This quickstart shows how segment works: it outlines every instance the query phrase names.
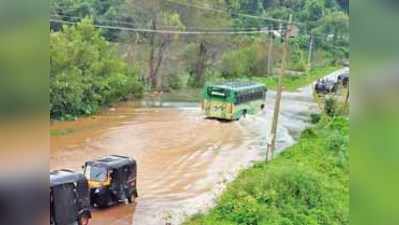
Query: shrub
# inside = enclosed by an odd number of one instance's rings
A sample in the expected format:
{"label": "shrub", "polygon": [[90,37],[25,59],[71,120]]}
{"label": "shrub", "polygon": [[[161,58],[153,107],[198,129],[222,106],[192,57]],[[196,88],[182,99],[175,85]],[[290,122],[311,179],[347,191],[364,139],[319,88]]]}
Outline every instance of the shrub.
{"label": "shrub", "polygon": [[331,97],[327,97],[325,100],[325,105],[324,110],[326,114],[330,117],[335,117],[337,114],[337,100],[335,98]]}
{"label": "shrub", "polygon": [[167,75],[167,79],[168,87],[175,90],[179,90],[179,89],[183,88],[184,84],[183,83],[183,79],[182,81],[181,75],[172,74],[168,74],[170,75]]}
{"label": "shrub", "polygon": [[311,122],[312,124],[316,124],[320,122],[321,116],[321,114],[319,113],[313,113],[309,116],[311,117]]}
{"label": "shrub", "polygon": [[306,128],[301,134],[301,138],[313,138],[317,136],[317,135],[313,128]]}
{"label": "shrub", "polygon": [[328,150],[332,151],[336,157],[336,164],[341,168],[347,167],[348,158],[349,156],[347,148],[348,148],[348,138],[347,136],[342,134],[342,132],[336,131],[329,136],[329,137],[327,141]]}
{"label": "shrub", "polygon": [[241,76],[250,74],[251,72],[251,67],[255,66],[256,61],[255,57],[256,57],[255,53],[257,53],[251,48],[243,48],[241,49],[232,51],[227,53],[223,55],[222,62],[222,73],[225,78],[236,78]]}
{"label": "shrub", "polygon": [[50,103],[49,105],[51,118],[60,119],[69,119],[81,115],[85,115],[93,113],[97,111],[99,107],[121,99],[126,99],[128,95],[140,96],[143,91],[142,85],[137,80],[137,75],[134,73],[129,73],[127,65],[121,58],[116,55],[113,47],[101,36],[99,31],[94,26],[90,19],[85,19],[75,26],[64,26],[63,31],[50,33],[50,55],[51,59],[50,82]]}
{"label": "shrub", "polygon": [[329,150],[337,152],[339,151],[343,151],[345,150],[345,146],[347,146],[347,141],[345,137],[340,132],[336,131],[330,135],[328,139],[328,143],[327,145]]}
{"label": "shrub", "polygon": [[239,77],[256,76],[263,76],[267,71],[267,63],[266,63],[267,54],[264,50],[267,44],[262,40],[256,40],[249,43],[245,44],[246,46],[241,47],[235,50],[228,51],[222,55],[220,66],[220,70],[223,76],[228,79],[234,79]]}

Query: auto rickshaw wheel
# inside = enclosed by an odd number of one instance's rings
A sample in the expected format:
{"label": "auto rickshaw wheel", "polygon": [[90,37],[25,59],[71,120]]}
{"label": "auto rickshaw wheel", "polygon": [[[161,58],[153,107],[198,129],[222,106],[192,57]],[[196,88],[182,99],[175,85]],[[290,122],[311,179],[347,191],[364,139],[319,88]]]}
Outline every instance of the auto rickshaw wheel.
{"label": "auto rickshaw wheel", "polygon": [[127,198],[129,204],[133,203],[135,199],[134,195],[132,194],[134,193],[132,193],[128,195]]}
{"label": "auto rickshaw wheel", "polygon": [[82,216],[79,221],[79,225],[88,225],[89,223],[89,217],[87,216]]}
{"label": "auto rickshaw wheel", "polygon": [[242,111],[242,115],[245,119],[247,115],[247,109],[245,109]]}

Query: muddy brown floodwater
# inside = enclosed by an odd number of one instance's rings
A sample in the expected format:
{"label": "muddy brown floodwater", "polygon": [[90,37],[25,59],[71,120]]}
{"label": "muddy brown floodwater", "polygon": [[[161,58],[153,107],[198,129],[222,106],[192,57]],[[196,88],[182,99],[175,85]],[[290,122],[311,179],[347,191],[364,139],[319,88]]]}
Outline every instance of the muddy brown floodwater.
{"label": "muddy brown floodwater", "polygon": [[[133,205],[119,205],[105,210],[94,210],[91,225],[163,225],[167,222],[177,225],[187,216],[206,210],[214,204],[216,196],[222,191],[226,183],[235,177],[240,169],[248,167],[253,161],[263,159],[265,154],[266,136],[270,129],[275,93],[269,92],[267,96],[267,107],[261,114],[247,117],[237,122],[222,122],[204,119],[198,103],[164,103],[155,107],[149,107],[145,103],[132,102],[122,103],[94,117],[84,118],[70,122],[58,122],[51,125],[52,134],[51,143],[50,169],[58,169],[67,168],[79,170],[85,161],[111,154],[127,155],[136,159],[138,163],[138,183],[139,197]],[[312,87],[306,87],[297,92],[287,93],[283,96],[282,109],[277,138],[278,151],[294,143],[299,134],[307,125],[309,114],[318,109],[312,98]]]}

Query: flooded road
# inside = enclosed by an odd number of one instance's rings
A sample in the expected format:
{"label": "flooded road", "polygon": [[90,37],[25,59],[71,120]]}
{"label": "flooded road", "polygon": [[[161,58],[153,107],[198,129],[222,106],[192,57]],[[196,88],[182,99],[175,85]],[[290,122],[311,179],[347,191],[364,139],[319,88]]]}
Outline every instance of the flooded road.
{"label": "flooded road", "polygon": [[[162,225],[168,222],[179,224],[184,217],[207,209],[212,206],[216,197],[223,189],[226,183],[235,177],[239,170],[250,166],[253,161],[265,159],[267,135],[270,131],[275,92],[267,93],[267,102],[265,111],[258,115],[245,118],[237,122],[222,122],[204,119],[198,103],[163,103],[163,106],[148,107],[141,103],[128,102],[120,104],[94,117],[81,119],[70,122],[59,122],[52,125],[50,169],[68,168],[78,170],[86,160],[94,159],[110,154],[127,155],[136,159],[138,163],[138,183],[139,197],[134,205],[121,205],[105,210],[95,210],[91,225]],[[300,133],[307,125],[310,113],[317,110],[317,105],[313,102],[311,86],[292,93],[284,93],[277,139],[277,146],[279,150],[293,144]]]}

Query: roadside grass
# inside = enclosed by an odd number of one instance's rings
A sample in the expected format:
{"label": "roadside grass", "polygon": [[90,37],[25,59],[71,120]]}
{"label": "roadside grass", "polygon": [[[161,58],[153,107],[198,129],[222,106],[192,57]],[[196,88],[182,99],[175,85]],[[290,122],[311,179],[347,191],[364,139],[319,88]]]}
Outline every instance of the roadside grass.
{"label": "roadside grass", "polygon": [[[310,84],[316,80],[321,78],[332,72],[336,71],[340,67],[333,66],[329,66],[327,67],[323,67],[315,68],[310,71],[303,74],[304,75],[289,76],[285,76],[283,81],[283,85],[287,91],[294,91],[301,87],[303,87],[309,84]],[[268,89],[272,90],[276,90],[278,85],[278,76],[276,75],[271,75],[273,76],[261,77],[256,77],[252,79],[256,81],[265,84]]]}
{"label": "roadside grass", "polygon": [[331,99],[333,101],[335,105],[334,107],[336,111],[337,114],[342,115],[348,115],[349,113],[350,105],[349,100],[348,98],[348,102],[346,102],[349,92],[349,87],[343,87],[341,84],[336,94],[316,94],[314,91],[313,96],[315,101],[319,106],[320,110],[325,112],[325,108],[327,101],[328,103]]}
{"label": "roadside grass", "polygon": [[252,167],[241,172],[239,176],[229,185],[217,202],[217,206],[205,214],[198,214],[189,219],[183,225],[278,225],[301,224],[305,225],[328,224],[349,224],[349,174],[348,149],[348,133],[349,125],[348,118],[344,117],[330,118],[326,116],[322,116],[318,124],[311,128],[306,129],[302,134],[298,143],[288,149],[271,162],[258,162]]}

